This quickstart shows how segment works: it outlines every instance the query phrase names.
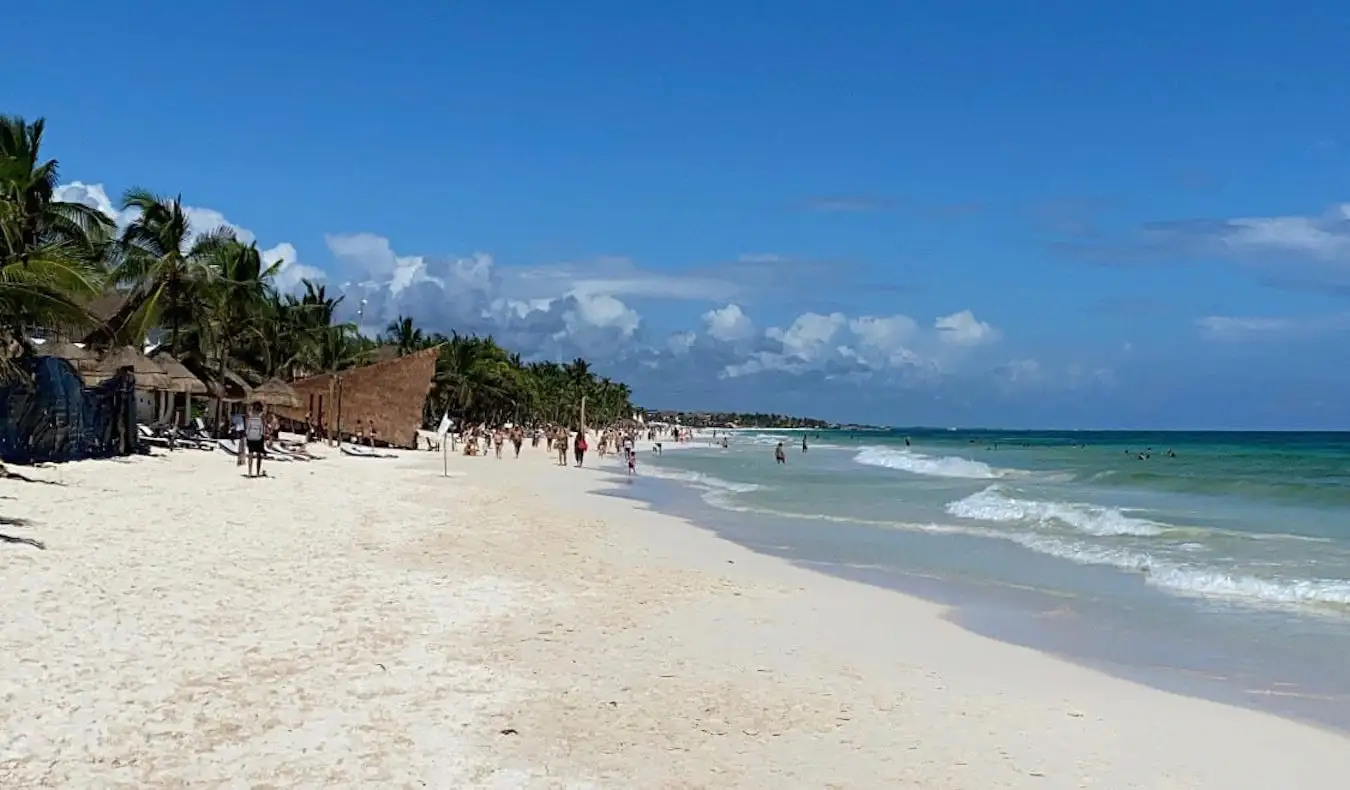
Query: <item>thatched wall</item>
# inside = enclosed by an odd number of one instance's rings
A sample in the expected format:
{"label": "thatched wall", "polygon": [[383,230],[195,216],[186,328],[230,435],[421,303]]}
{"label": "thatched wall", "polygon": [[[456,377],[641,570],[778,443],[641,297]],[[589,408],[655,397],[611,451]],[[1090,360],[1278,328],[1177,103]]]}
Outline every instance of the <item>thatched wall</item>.
{"label": "thatched wall", "polygon": [[342,435],[354,435],[359,421],[368,434],[371,425],[377,430],[379,440],[397,447],[415,448],[417,431],[421,426],[424,406],[433,379],[439,346],[405,356],[331,374],[324,374],[291,382],[301,401],[299,408],[275,408],[280,416],[301,422],[309,414],[331,434],[337,429],[340,416]]}

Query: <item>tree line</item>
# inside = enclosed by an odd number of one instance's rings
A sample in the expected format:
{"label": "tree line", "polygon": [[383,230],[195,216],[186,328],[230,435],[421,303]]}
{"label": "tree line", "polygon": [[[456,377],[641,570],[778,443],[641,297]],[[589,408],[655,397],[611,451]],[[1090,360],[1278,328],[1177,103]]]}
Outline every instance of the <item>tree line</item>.
{"label": "tree line", "polygon": [[287,380],[342,370],[436,346],[440,347],[424,418],[432,424],[446,412],[464,422],[576,423],[584,397],[588,424],[595,425],[625,419],[634,413],[629,386],[596,374],[584,358],[565,363],[524,360],[489,337],[427,332],[402,315],[373,337],[362,334],[353,322],[337,320],[343,297],[330,295],[323,284],[304,280],[297,294],[283,291],[275,281],[283,262],[266,263],[255,242],[246,242],[229,228],[193,229],[180,196],[167,197],[139,188],[128,189],[119,206],[129,221],[119,228],[110,217],[89,206],[57,199],[58,162],[41,156],[44,121],[4,115],[0,120],[0,349],[12,356],[35,355],[34,336],[61,337],[105,348],[127,345],[139,348],[146,338],[157,338],[175,357],[223,376],[226,369],[254,384],[276,377]]}
{"label": "tree line", "polygon": [[646,419],[663,422],[676,423],[697,428],[722,428],[727,427],[781,429],[828,429],[831,424],[819,419],[770,413],[702,412],[690,412],[655,410],[647,410]]}

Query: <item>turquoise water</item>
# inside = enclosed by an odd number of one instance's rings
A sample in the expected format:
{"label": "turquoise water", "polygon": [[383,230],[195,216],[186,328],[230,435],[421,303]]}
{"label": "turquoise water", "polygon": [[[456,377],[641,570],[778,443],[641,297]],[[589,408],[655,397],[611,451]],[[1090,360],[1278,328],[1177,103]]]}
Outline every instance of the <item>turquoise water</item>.
{"label": "turquoise water", "polygon": [[[801,452],[802,432],[730,431],[726,450],[705,437],[656,457],[644,454],[640,472],[685,483],[700,494],[667,496],[659,505],[708,524],[730,539],[820,570],[928,595],[954,604],[958,621],[985,634],[1065,654],[1166,688],[1258,707],[1344,729],[1350,726],[1350,434],[1039,432],[908,430],[899,432],[807,432],[809,452]],[[782,440],[789,462],[775,465],[772,448]]]}
{"label": "turquoise water", "polygon": [[[986,432],[917,430],[905,432],[808,433],[809,453],[800,452],[801,433],[732,432],[728,448],[694,448],[666,453],[658,465],[705,487],[709,502],[725,509],[870,526],[874,528],[968,535],[1006,542],[1071,563],[1104,566],[1140,576],[1159,590],[1221,604],[1296,610],[1309,614],[1350,615],[1350,434],[1249,433]],[[789,450],[786,466],[774,465],[771,447],[781,440]]]}

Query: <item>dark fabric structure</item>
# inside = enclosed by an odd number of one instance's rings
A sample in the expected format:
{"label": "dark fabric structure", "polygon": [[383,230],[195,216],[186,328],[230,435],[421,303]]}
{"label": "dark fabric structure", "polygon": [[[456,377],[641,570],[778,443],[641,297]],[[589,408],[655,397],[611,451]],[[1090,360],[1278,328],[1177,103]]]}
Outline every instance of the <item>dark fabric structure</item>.
{"label": "dark fabric structure", "polygon": [[44,356],[15,361],[28,373],[18,381],[0,387],[0,461],[19,464],[68,461],[128,455],[136,449],[135,380],[130,370],[125,369],[95,387],[86,388],[81,377],[66,359]]}

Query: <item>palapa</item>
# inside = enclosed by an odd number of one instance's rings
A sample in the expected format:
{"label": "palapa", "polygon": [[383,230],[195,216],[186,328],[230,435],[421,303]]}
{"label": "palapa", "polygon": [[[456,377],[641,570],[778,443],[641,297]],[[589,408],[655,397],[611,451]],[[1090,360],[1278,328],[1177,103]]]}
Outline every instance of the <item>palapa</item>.
{"label": "palapa", "polygon": [[168,353],[152,354],[152,360],[162,366],[172,382],[172,390],[197,395],[207,394],[208,389],[202,381],[177,359]]}
{"label": "palapa", "polygon": [[91,378],[99,381],[114,377],[121,369],[130,367],[135,377],[137,388],[151,390],[172,391],[173,380],[159,364],[129,346],[125,346],[110,351],[97,361],[91,372]]}
{"label": "palapa", "polygon": [[275,378],[253,389],[249,399],[270,406],[295,409],[299,407],[301,400],[295,390],[287,383]]}
{"label": "palapa", "polygon": [[49,341],[38,347],[38,354],[42,356],[53,356],[68,361],[81,373],[87,372],[93,368],[99,357],[92,351],[69,342],[61,341]]}

